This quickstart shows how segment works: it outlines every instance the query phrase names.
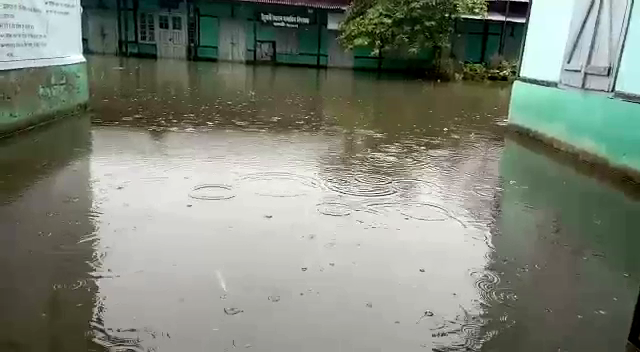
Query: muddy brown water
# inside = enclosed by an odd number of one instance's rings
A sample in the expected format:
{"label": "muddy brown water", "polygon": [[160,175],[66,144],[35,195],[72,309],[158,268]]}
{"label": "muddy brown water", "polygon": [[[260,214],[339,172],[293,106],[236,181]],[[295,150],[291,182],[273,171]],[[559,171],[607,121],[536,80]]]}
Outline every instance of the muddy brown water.
{"label": "muddy brown water", "polygon": [[640,215],[636,196],[543,149],[504,135],[509,93],[508,85],[438,84],[350,71],[89,57],[92,111],[0,142],[0,351],[231,351],[235,349],[274,351],[623,351],[640,280]]}

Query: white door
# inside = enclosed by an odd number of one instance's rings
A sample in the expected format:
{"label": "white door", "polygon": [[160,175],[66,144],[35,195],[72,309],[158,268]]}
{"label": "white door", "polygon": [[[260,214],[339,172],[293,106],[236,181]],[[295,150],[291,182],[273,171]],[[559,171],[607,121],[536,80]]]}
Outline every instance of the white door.
{"label": "white door", "polygon": [[237,20],[221,18],[219,22],[219,31],[220,35],[219,44],[219,60],[224,61],[236,61],[245,62],[246,42],[245,22]]}
{"label": "white door", "polygon": [[158,56],[163,58],[184,59],[186,58],[187,41],[186,38],[186,15],[179,13],[162,13],[158,15]]}

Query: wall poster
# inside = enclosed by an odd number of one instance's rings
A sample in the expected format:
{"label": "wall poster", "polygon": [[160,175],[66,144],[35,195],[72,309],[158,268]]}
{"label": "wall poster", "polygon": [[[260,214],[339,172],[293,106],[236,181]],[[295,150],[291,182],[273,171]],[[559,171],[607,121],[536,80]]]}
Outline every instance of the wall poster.
{"label": "wall poster", "polygon": [[81,19],[81,11],[80,0],[0,0],[0,70],[70,64],[85,61],[82,52]]}

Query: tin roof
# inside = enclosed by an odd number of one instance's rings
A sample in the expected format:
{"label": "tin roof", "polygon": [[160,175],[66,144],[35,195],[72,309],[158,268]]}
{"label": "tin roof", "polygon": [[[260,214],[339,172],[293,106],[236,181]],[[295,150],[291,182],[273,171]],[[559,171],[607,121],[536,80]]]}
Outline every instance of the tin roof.
{"label": "tin roof", "polygon": [[346,10],[349,5],[351,1],[349,0],[238,0],[238,1],[258,3],[297,6],[314,8],[323,9],[327,9]]}
{"label": "tin roof", "polygon": [[462,15],[461,18],[473,19],[484,20],[504,22],[504,21],[508,22],[519,23],[526,23],[526,17],[520,16],[513,14],[511,14],[507,17],[503,14],[495,12],[489,12],[485,15]]}

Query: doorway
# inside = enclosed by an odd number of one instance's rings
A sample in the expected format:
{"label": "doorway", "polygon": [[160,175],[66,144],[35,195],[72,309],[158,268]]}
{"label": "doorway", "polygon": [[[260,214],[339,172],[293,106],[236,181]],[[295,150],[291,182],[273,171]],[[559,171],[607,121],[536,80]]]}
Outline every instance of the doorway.
{"label": "doorway", "polygon": [[256,60],[262,62],[275,62],[275,41],[257,41],[256,44],[257,48],[256,55]]}
{"label": "doorway", "polygon": [[117,20],[115,15],[112,11],[104,10],[90,10],[83,13],[83,14],[86,19],[86,30],[87,48],[90,53],[113,55],[117,53],[117,47],[118,39],[116,29],[117,31]]}
{"label": "doorway", "polygon": [[186,15],[179,13],[162,13],[158,15],[158,36],[159,40],[158,47],[158,56],[163,58],[186,59],[186,51],[187,47],[186,34]]}
{"label": "doorway", "polygon": [[246,56],[246,38],[245,23],[240,20],[224,18],[219,19],[219,60],[224,61],[230,61],[245,62]]}

